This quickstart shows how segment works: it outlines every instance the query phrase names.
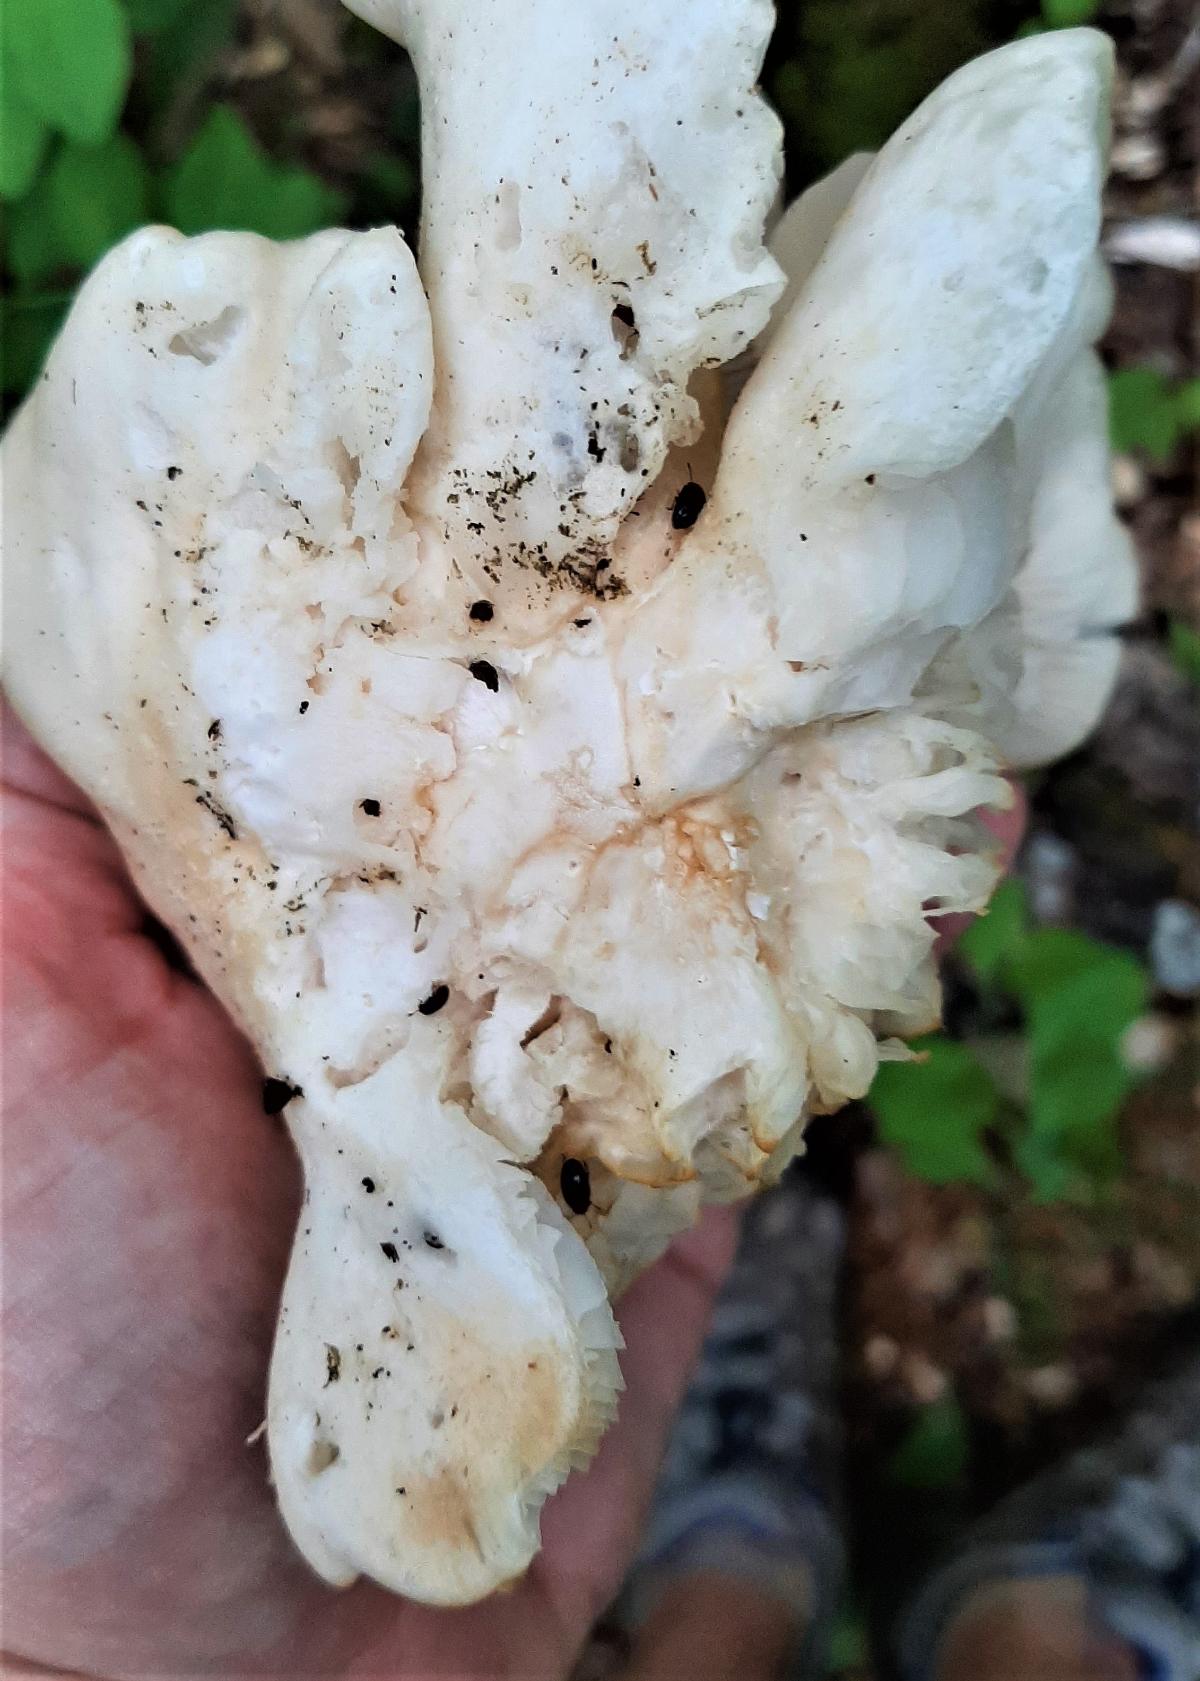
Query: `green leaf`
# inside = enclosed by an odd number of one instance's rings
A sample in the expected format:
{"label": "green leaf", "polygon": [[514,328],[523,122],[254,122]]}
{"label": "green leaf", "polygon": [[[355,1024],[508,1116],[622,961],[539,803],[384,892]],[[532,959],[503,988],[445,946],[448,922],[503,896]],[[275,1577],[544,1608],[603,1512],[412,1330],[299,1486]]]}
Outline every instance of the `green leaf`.
{"label": "green leaf", "polygon": [[62,266],[58,253],[56,229],[47,209],[44,190],[39,191],[9,208],[6,220],[5,265],[25,290],[35,287]]}
{"label": "green leaf", "polygon": [[1186,381],[1180,386],[1175,395],[1175,406],[1177,416],[1183,431],[1188,432],[1200,428],[1200,376]]}
{"label": "green leaf", "polygon": [[[1046,1199],[1062,1195],[1061,1171],[1069,1169],[1095,1183],[1109,1182],[1121,1166],[1115,1122],[1122,1104],[1136,1081],[1121,1059],[1118,1045],[1103,1038],[1043,1036],[1035,1029],[1031,1035],[1031,1096],[1028,1127],[1029,1153],[1020,1152],[1021,1165],[1028,1172],[1039,1195]],[[1038,1170],[1042,1163],[1054,1168],[1047,1174]]]}
{"label": "green leaf", "polygon": [[852,1600],[845,1597],[839,1607],[828,1638],[826,1657],[827,1673],[832,1677],[848,1670],[858,1671],[866,1669],[871,1659],[871,1645],[868,1621],[863,1608]]}
{"label": "green leaf", "polygon": [[82,144],[97,144],[113,132],[123,103],[131,70],[131,43],[127,19],[116,0],[2,0],[5,82],[45,121]]}
{"label": "green leaf", "polygon": [[1089,1033],[1108,1039],[1118,1036],[1145,1007],[1149,981],[1142,966],[1129,954],[1071,929],[1043,928],[1032,932],[1009,958],[1007,968],[1010,984],[1025,1005],[1031,1023],[1052,1025],[1060,1034]]}
{"label": "green leaf", "polygon": [[965,1046],[941,1037],[916,1042],[913,1048],[927,1053],[924,1062],[883,1063],[868,1096],[883,1140],[898,1150],[908,1170],[933,1184],[963,1181],[989,1185],[994,1170],[981,1141],[983,1132],[997,1120],[1002,1102],[994,1082]]}
{"label": "green leaf", "polygon": [[1183,428],[1175,394],[1170,383],[1157,369],[1146,365],[1116,371],[1109,379],[1111,437],[1114,449],[1121,452],[1142,451],[1155,460],[1164,461],[1172,454]]}
{"label": "green leaf", "polygon": [[894,1485],[919,1491],[942,1490],[959,1483],[965,1476],[969,1461],[969,1437],[967,1424],[961,1408],[953,1395],[947,1395],[920,1410],[887,1466],[887,1478]]}
{"label": "green leaf", "polygon": [[1200,688],[1200,634],[1179,619],[1171,619],[1168,632],[1168,645],[1175,665]]}
{"label": "green leaf", "polygon": [[171,219],[186,234],[214,228],[249,230],[277,239],[299,238],[337,220],[344,200],[309,171],[275,164],[262,152],[239,117],[229,107],[217,106],[167,180],[167,202]]}
{"label": "green leaf", "polygon": [[1029,913],[1025,889],[1019,880],[1009,877],[997,888],[985,913],[970,925],[960,939],[959,950],[979,980],[990,983],[1002,980],[1007,959],[1019,950],[1029,928]]}
{"label": "green leaf", "polygon": [[49,139],[49,129],[43,120],[22,97],[5,74],[0,104],[0,198],[7,200],[23,198],[32,185]]}
{"label": "green leaf", "polygon": [[1082,1174],[1095,1182],[1109,1180],[1120,1166],[1116,1122],[1122,1102],[1137,1080],[1120,1055],[1124,1033],[1146,1008],[1150,989],[1147,973],[1132,956],[1070,929],[1040,929],[1029,935],[1005,965],[1008,979],[1024,1005],[1030,1051],[1030,1099],[1027,1136],[1018,1150],[1019,1162],[1044,1200],[1064,1195],[1071,1179]]}
{"label": "green leaf", "polygon": [[203,5],[206,0],[123,0],[133,33],[138,36],[157,34],[177,24],[184,11],[190,6],[198,4]]}
{"label": "green leaf", "polygon": [[61,270],[87,270],[107,249],[146,219],[147,171],[139,150],[127,136],[119,134],[98,147],[81,147],[67,143],[57,151],[36,198],[13,207],[9,224],[9,263],[14,273],[27,286]]}
{"label": "green leaf", "polygon": [[237,11],[237,0],[192,0],[178,10],[174,19],[147,38],[144,75],[139,79],[139,91],[151,112],[161,120],[178,100],[200,94],[215,59],[232,37]]}
{"label": "green leaf", "polygon": [[27,390],[39,373],[48,351],[64,319],[73,294],[68,291],[10,297],[0,300],[0,369],[4,392],[19,394]]}
{"label": "green leaf", "polygon": [[364,177],[376,194],[390,205],[394,215],[414,201],[417,187],[417,175],[410,162],[402,156],[382,154],[372,159],[364,171]]}
{"label": "green leaf", "polygon": [[63,146],[53,162],[46,181],[46,200],[57,231],[60,252],[70,264],[86,270],[118,240],[147,220],[148,172],[138,147],[126,136],[120,133],[98,147]]}
{"label": "green leaf", "polygon": [[1052,29],[1077,27],[1091,23],[1100,11],[1100,0],[1042,0],[1042,12],[1046,25]]}

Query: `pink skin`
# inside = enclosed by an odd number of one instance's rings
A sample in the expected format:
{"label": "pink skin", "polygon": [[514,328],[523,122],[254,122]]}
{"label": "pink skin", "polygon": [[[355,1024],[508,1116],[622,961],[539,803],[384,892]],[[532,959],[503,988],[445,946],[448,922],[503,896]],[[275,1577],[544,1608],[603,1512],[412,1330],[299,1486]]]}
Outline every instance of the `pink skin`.
{"label": "pink skin", "polygon": [[13,1675],[38,1664],[100,1676],[335,1674],[341,1676],[563,1676],[634,1547],[665,1437],[737,1234],[733,1215],[715,1210],[628,1294],[621,1306],[627,1386],[619,1420],[587,1475],[575,1476],[544,1513],[544,1551],[513,1591],[464,1612],[430,1612],[363,1583],[341,1593],[319,1583],[294,1553],[272,1505],[262,1445],[243,1445],[261,1419],[270,1338],[300,1190],[289,1141],[262,1113],[256,1060],[209,993],[170,967],[142,930],[143,912],[113,843],[88,804],[10,716],[5,719],[4,907],[3,1404],[4,1641]]}

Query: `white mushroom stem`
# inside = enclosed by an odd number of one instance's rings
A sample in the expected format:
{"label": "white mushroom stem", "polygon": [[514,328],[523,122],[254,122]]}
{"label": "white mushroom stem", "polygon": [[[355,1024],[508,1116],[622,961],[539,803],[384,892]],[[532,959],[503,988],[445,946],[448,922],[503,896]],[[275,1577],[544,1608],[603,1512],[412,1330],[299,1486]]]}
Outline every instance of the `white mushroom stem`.
{"label": "white mushroom stem", "polygon": [[[783,283],[779,269],[762,246],[762,229],[779,177],[779,122],[753,87],[773,20],[769,0],[673,0],[668,7],[621,0],[563,10],[560,0],[353,0],[353,9],[409,47],[421,78],[423,208],[420,265],[431,300],[437,369],[436,403],[408,495],[447,567],[465,572],[479,596],[519,603],[518,635],[543,628],[548,616],[566,617],[579,582],[602,597],[620,595],[625,581],[611,569],[611,547],[621,520],[657,476],[670,443],[695,438],[699,411],[688,387],[695,370],[727,361],[758,334]],[[529,580],[541,585],[531,620]]]}

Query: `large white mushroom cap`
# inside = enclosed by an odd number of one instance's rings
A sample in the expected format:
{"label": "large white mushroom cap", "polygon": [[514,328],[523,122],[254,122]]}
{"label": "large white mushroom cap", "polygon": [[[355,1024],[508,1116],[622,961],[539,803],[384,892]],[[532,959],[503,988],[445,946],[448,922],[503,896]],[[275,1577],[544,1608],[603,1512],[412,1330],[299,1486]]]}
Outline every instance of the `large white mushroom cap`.
{"label": "large white mushroom cap", "polygon": [[[928,910],[978,910],[994,878],[977,809],[1006,802],[1002,764],[1036,762],[1078,742],[1104,703],[1134,589],[1129,547],[1108,503],[1103,387],[1091,347],[1107,306],[1095,263],[1110,57],[1102,36],[1078,31],[1031,39],[968,66],[934,95],[874,160],[854,160],[787,212],[768,254],[762,232],[779,174],[779,128],[753,87],[772,17],[766,0],[594,0],[357,0],[356,9],[410,47],[422,79],[425,201],[420,270],[395,230],[327,233],[284,247],[242,234],[135,233],[91,277],[5,446],[6,683],[23,718],[105,811],[144,892],[282,1081],[308,1184],[270,1374],[269,1437],[278,1500],[298,1545],[331,1582],[364,1574],[431,1603],[469,1602],[521,1572],[536,1548],[543,1499],[597,1444],[620,1388],[612,1297],[709,1199],[737,1196],[781,1170],[809,1115],[867,1091],[882,1050],[939,1013]],[[761,358],[725,426],[716,368],[755,344]]]}

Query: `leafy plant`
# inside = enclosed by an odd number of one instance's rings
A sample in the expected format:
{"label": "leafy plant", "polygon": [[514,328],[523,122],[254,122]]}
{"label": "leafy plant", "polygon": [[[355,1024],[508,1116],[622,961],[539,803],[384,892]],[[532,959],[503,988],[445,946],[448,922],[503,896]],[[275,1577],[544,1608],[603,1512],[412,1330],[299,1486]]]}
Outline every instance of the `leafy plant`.
{"label": "leafy plant", "polygon": [[12,104],[19,133],[24,128],[23,158],[27,160],[35,144],[32,136],[55,130],[84,145],[95,145],[112,134],[127,90],[132,62],[131,34],[128,17],[116,0],[5,0],[0,12],[5,105]]}
{"label": "leafy plant", "polygon": [[[2,315],[4,391],[20,394],[35,376],[80,278],[118,240],[152,217],[171,219],[187,233],[218,227],[253,230],[275,238],[300,237],[343,215],[345,199],[309,170],[271,160],[232,109],[217,105],[192,137],[163,146],[156,125],[183,87],[200,87],[233,26],[237,0],[0,0],[0,53],[4,95],[0,105],[0,196],[7,201],[3,264],[9,282]],[[135,115],[118,128],[130,89],[136,37],[142,41]],[[379,184],[412,188],[394,172]]]}
{"label": "leafy plant", "polygon": [[215,106],[182,158],[166,177],[164,188],[168,217],[183,233],[197,233],[213,227],[253,231],[275,239],[299,238],[337,219],[344,207],[344,199],[308,170],[277,165],[266,156],[236,113],[229,106]]}
{"label": "leafy plant", "polygon": [[1007,1133],[1015,1161],[1041,1200],[1059,1199],[1082,1187],[1104,1185],[1120,1165],[1115,1120],[1137,1077],[1122,1060],[1123,1035],[1146,1008],[1150,983],[1141,965],[1130,955],[1072,930],[1032,927],[1023,887],[1011,880],[1000,888],[989,911],[963,938],[961,952],[982,988],[1015,1000],[1023,1014],[1028,1065],[1027,1089],[1019,1106],[1006,1099],[972,1047],[939,1036],[918,1043],[920,1062],[884,1064],[869,1095],[883,1140],[898,1149],[910,1171],[931,1182],[995,1183],[996,1169],[984,1145],[989,1128]]}
{"label": "leafy plant", "polygon": [[118,133],[97,146],[83,146],[67,142],[57,147],[37,193],[15,205],[9,213],[7,263],[17,280],[25,284],[36,283],[61,270],[81,270],[90,267],[111,245],[147,219],[149,200],[149,173],[140,150],[127,136]]}
{"label": "leafy plant", "polygon": [[915,1491],[948,1489],[963,1479],[969,1459],[969,1440],[967,1422],[959,1404],[952,1394],[924,1406],[918,1412],[887,1466],[887,1479],[894,1485]]}
{"label": "leafy plant", "polygon": [[771,97],[789,125],[788,168],[796,185],[836,164],[853,151],[878,148],[933,87],[960,64],[992,44],[989,0],[959,0],[953,5],[934,0],[807,0],[803,6],[781,7],[766,75]]}
{"label": "leafy plant", "polygon": [[983,1144],[983,1135],[1000,1114],[1001,1098],[992,1078],[965,1046],[947,1038],[930,1037],[913,1044],[922,1061],[885,1063],[880,1069],[869,1098],[877,1118],[881,1137],[900,1152],[909,1170],[932,1184],[960,1181],[990,1184],[995,1172]]}
{"label": "leafy plant", "polygon": [[1172,619],[1168,629],[1168,645],[1175,665],[1200,688],[1200,634],[1179,619]]}
{"label": "leafy plant", "polygon": [[1043,33],[1049,30],[1078,27],[1094,23],[1101,9],[1101,0],[1042,0],[1040,18],[1027,21],[1017,32],[1019,38]]}
{"label": "leafy plant", "polygon": [[1093,23],[1100,10],[1100,0],[1042,0],[1042,15],[1046,27],[1051,29],[1076,27]]}
{"label": "leafy plant", "polygon": [[1171,456],[1180,440],[1189,432],[1200,427],[1200,377],[1174,383],[1151,366],[1135,366],[1110,375],[1110,428],[1114,449],[1124,452],[1140,451],[1155,461],[1164,462]]}

